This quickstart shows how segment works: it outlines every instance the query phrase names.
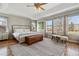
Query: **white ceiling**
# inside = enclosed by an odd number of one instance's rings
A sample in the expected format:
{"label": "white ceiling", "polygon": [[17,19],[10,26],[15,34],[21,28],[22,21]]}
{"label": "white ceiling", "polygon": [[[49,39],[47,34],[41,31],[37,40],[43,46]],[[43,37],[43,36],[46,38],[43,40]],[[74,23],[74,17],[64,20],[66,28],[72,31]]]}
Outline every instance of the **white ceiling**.
{"label": "white ceiling", "polygon": [[79,4],[73,3],[74,4],[70,3],[69,4],[67,3],[49,3],[43,6],[45,10],[36,10],[35,7],[27,7],[27,5],[33,5],[33,3],[2,3],[4,4],[0,4],[0,13],[8,14],[13,15],[24,17],[25,17],[35,20],[40,19],[40,18],[48,16],[56,13],[60,11],[67,10],[67,9],[72,7],[76,8],[76,6],[79,6]]}

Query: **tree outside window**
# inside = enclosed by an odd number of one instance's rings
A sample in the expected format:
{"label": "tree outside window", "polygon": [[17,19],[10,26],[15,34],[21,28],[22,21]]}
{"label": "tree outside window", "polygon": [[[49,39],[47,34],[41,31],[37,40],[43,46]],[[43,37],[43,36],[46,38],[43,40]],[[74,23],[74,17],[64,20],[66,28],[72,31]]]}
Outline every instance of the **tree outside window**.
{"label": "tree outside window", "polygon": [[42,32],[44,29],[44,22],[37,22],[37,30],[38,32]]}

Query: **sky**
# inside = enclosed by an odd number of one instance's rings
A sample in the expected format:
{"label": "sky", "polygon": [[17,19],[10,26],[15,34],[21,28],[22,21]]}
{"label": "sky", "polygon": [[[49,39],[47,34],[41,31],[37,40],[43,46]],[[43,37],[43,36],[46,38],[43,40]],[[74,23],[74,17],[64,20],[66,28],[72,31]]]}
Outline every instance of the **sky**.
{"label": "sky", "polygon": [[52,20],[48,21],[46,21],[47,26],[48,25],[52,25]]}
{"label": "sky", "polygon": [[79,24],[79,15],[77,16],[75,16],[69,17],[69,25],[72,21],[74,24]]}

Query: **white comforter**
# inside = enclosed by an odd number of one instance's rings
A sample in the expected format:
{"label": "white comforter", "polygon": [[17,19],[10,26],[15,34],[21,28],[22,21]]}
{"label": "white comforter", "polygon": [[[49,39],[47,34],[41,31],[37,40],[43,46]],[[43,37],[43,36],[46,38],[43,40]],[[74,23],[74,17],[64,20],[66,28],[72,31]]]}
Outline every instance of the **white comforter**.
{"label": "white comforter", "polygon": [[18,32],[20,33],[16,32],[14,34],[13,32],[13,36],[19,41],[19,43],[25,42],[25,37],[28,36],[39,34],[42,34],[38,32]]}

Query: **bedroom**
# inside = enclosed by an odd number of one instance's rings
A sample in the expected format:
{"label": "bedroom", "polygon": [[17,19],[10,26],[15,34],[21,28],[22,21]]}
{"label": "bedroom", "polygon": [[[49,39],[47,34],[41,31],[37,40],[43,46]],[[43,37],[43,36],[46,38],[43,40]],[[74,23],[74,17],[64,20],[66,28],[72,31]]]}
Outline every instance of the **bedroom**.
{"label": "bedroom", "polygon": [[[36,3],[0,3],[1,7],[0,12],[0,55],[3,56],[1,55],[7,56],[5,55],[12,56],[63,56],[68,55],[66,56],[71,55],[79,55],[79,44],[78,46],[79,42],[79,38],[78,34],[79,30],[78,23],[79,25],[78,17],[79,19],[79,4],[77,3],[44,3],[42,7],[43,8],[37,8],[35,4]],[[37,5],[41,4],[42,3],[37,3]],[[68,48],[72,49],[67,51],[67,49],[70,49]],[[75,18],[77,22],[74,21]],[[75,23],[76,25],[72,24]],[[74,50],[73,51],[73,52],[70,51]],[[72,48],[70,47],[74,47]]]}

